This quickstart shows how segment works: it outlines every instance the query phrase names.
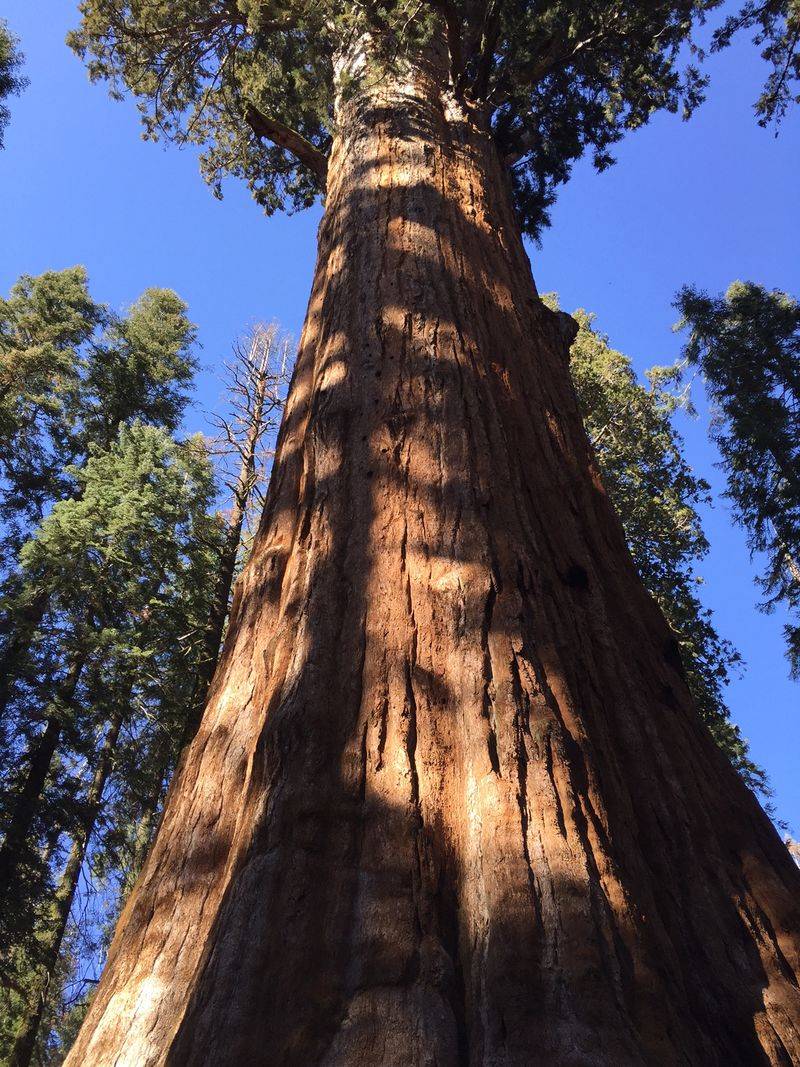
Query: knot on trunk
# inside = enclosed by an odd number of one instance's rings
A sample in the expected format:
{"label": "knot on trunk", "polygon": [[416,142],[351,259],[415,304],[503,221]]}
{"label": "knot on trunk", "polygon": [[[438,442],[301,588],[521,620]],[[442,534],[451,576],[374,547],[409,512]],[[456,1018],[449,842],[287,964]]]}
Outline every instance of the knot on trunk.
{"label": "knot on trunk", "polygon": [[556,317],[559,333],[567,349],[569,349],[577,336],[579,329],[579,323],[569,314],[561,310],[554,312]]}

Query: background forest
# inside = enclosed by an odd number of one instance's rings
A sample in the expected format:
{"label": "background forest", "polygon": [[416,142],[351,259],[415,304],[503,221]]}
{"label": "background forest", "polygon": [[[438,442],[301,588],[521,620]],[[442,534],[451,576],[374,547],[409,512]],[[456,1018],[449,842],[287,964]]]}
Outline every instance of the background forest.
{"label": "background forest", "polygon": [[[295,332],[303,318],[318,210],[264,221],[244,190],[231,184],[222,209],[197,179],[194,152],[166,154],[136,142],[136,111],[107,101],[62,42],[74,19],[68,5],[47,0],[47,18],[14,0],[4,14],[21,41],[29,87],[9,101],[11,116],[0,161],[3,248],[0,260],[0,540],[0,632],[4,669],[0,684],[2,875],[0,1057],[25,1030],[33,1062],[58,1063],[78,1024],[97,976],[111,929],[154,831],[166,786],[202,704],[223,626],[231,578],[245,556],[291,366],[292,343],[276,329],[252,331],[252,322],[278,320]],[[579,319],[571,366],[589,431],[640,572],[675,630],[692,690],[718,742],[788,832],[800,831],[800,790],[796,774],[800,701],[785,653],[798,590],[770,582],[769,555],[779,534],[763,532],[753,559],[720,463],[726,440],[708,437],[713,411],[701,378],[709,350],[669,328],[682,314],[701,326],[726,308],[705,305],[691,289],[674,308],[675,293],[687,282],[718,295],[735,276],[796,293],[800,290],[796,244],[800,210],[790,190],[800,157],[797,122],[761,130],[750,109],[764,75],[754,50],[742,47],[716,58],[712,96],[685,130],[673,116],[661,116],[621,147],[618,166],[599,178],[582,166],[553,209],[555,225],[530,252],[539,289]],[[796,339],[800,325],[790,304],[785,336]],[[778,592],[770,615],[755,608]]]}

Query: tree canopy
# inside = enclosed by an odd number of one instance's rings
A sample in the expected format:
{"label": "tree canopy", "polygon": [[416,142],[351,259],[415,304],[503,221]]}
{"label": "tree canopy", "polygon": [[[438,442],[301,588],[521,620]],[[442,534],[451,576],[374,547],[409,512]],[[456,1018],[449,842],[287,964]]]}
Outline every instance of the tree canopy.
{"label": "tree canopy", "polygon": [[771,68],[762,92],[755,104],[755,112],[761,125],[766,126],[783,118],[791,104],[800,102],[800,0],[766,0],[760,3],[755,0],[748,0],[737,13],[730,15],[714,35],[712,47],[716,50],[726,47],[739,30],[746,27],[752,29],[755,43],[760,49],[762,57]]}
{"label": "tree canopy", "polygon": [[738,522],[746,529],[751,550],[765,554],[767,564],[760,579],[767,611],[782,602],[792,617],[784,629],[793,676],[800,677],[800,304],[788,294],[752,283],[734,282],[723,296],[714,296],[687,286],[679,293],[676,304],[690,333],[684,349],[687,360],[702,371],[714,409],[712,432],[721,452],[729,496]]}
{"label": "tree canopy", "polygon": [[[698,28],[722,0],[644,3],[510,0],[478,4],[471,0],[400,0],[390,3],[247,0],[82,0],[82,24],[70,37],[71,46],[87,61],[92,79],[109,81],[114,96],[129,90],[139,101],[146,136],[202,145],[202,171],[218,195],[228,173],[244,179],[266,212],[307,206],[325,186],[327,157],[335,127],[335,92],[352,88],[336,82],[334,56],[356,36],[369,32],[375,64],[390,63],[438,35],[447,42],[450,91],[492,128],[500,153],[509,164],[523,230],[535,236],[544,225],[558,185],[568,179],[573,163],[587,152],[600,170],[613,162],[612,147],[627,131],[645,124],[654,112],[664,109],[689,115],[702,100],[706,82],[697,63],[705,53],[694,41]],[[783,115],[798,77],[798,0],[758,4],[748,2],[712,34],[710,49],[724,48],[739,29],[752,28],[773,70],[757,109],[764,121]]]}

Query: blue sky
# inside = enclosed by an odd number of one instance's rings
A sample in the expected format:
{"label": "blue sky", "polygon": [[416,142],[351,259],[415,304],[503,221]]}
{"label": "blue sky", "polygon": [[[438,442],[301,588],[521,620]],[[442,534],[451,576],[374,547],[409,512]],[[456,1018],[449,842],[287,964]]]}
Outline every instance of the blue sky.
{"label": "blue sky", "polygon": [[[18,275],[84,263],[89,270],[94,297],[122,309],[150,284],[175,288],[188,303],[203,346],[197,409],[189,417],[189,429],[205,428],[201,408],[213,407],[222,390],[214,373],[236,334],[254,320],[275,318],[298,334],[310,287],[319,210],[266,220],[242,187],[231,181],[219,203],[200,180],[195,153],[141,142],[134,105],[109,102],[102,86],[90,86],[80,62],[63,46],[64,35],[77,21],[75,0],[4,0],[3,15],[23,43],[31,85],[22,98],[12,102],[12,118],[0,164],[0,291],[6,292]],[[681,342],[672,332],[671,295],[687,281],[717,292],[739,277],[800,294],[800,114],[791,113],[778,136],[757,127],[751,109],[765,71],[754,48],[745,40],[712,62],[709,100],[688,124],[664,114],[625,141],[618,151],[619,164],[601,176],[582,164],[561,194],[541,248],[529,248],[539,291],[557,290],[566,309],[582,306],[596,312],[598,325],[640,370],[675,358]],[[800,685],[790,682],[783,654],[780,613],[767,617],[755,611],[758,561],[750,562],[743,534],[732,525],[713,448],[706,439],[707,413],[702,402],[699,420],[682,422],[690,462],[716,489],[716,505],[703,516],[713,549],[702,567],[705,602],[714,610],[718,629],[739,647],[748,668],[729,690],[729,706],[751,744],[753,757],[767,768],[774,788],[777,814],[800,837]]]}

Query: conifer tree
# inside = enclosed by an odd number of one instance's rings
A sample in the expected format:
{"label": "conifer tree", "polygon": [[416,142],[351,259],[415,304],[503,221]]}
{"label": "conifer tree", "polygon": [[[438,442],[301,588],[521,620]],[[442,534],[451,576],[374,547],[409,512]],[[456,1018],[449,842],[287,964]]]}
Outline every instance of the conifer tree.
{"label": "conifer tree", "polygon": [[202,143],[204,171],[218,191],[226,174],[243,176],[268,212],[326,196],[312,294],[260,531],[237,591],[209,705],[175,778],[153,849],[117,928],[106,969],[67,1064],[225,1064],[781,1062],[800,1058],[800,874],[770,822],[698,717],[676,637],[640,582],[586,438],[568,371],[568,345],[576,328],[537,299],[521,236],[539,232],[556,187],[584,151],[606,167],[616,141],[661,109],[692,111],[703,95],[703,75],[684,61],[696,26],[718,3],[310,3],[83,0],[83,23],[72,40],[96,76],[139,96],[148,135]]}
{"label": "conifer tree", "polygon": [[[65,270],[21,277],[6,298],[0,299],[0,475],[2,479],[2,517],[6,538],[5,567],[9,566],[30,528],[38,522],[49,504],[70,491],[62,470],[77,457],[74,427],[79,419],[81,364],[87,350],[108,319],[108,310],[91,299],[85,268],[76,267]],[[90,405],[97,403],[97,397],[91,397]]]}
{"label": "conifer tree", "polygon": [[573,314],[580,327],[570,351],[570,368],[587,429],[610,497],[621,519],[630,551],[644,584],[658,602],[678,640],[688,683],[697,708],[718,744],[751,787],[769,796],[765,772],[749,759],[747,743],[731,719],[724,693],[732,675],[741,667],[741,657],[731,644],[717,633],[710,611],[703,606],[697,592],[701,581],[695,569],[709,549],[697,508],[710,502],[710,486],[694,474],[685,457],[683,443],[672,418],[677,411],[693,412],[687,389],[678,391],[681,365],[654,367],[647,374],[648,386],[639,383],[629,358],[610,347],[607,337],[595,330],[592,316],[580,309]]}
{"label": "conifer tree", "polygon": [[29,658],[30,643],[48,607],[43,592],[23,583],[13,561],[49,506],[75,493],[76,481],[68,472],[79,469],[92,446],[111,447],[120,425],[139,419],[173,431],[187,402],[186,388],[194,373],[194,328],[187,318],[185,304],[171,291],[150,289],[121,317],[91,300],[85,269],[78,267],[59,272],[46,272],[37,278],[23,276],[0,304],[0,518],[3,542],[2,607],[0,614],[0,721],[17,679],[38,669]]}
{"label": "conifer tree", "polygon": [[[134,421],[108,450],[95,449],[76,476],[80,492],[72,499],[57,503],[21,552],[25,575],[47,586],[48,606],[84,667],[79,716],[62,725],[59,748],[60,775],[49,775],[46,803],[37,805],[37,833],[29,824],[27,877],[18,877],[25,860],[17,856],[17,877],[11,884],[15,907],[3,893],[2,942],[25,950],[24,964],[34,975],[18,976],[14,986],[27,986],[20,1013],[16,1036],[7,1061],[19,1067],[30,1062],[45,997],[53,976],[84,859],[93,837],[112,775],[118,807],[137,785],[120,775],[134,761],[147,765],[149,748],[160,743],[160,733],[179,734],[191,690],[188,681],[198,660],[221,543],[220,528],[208,511],[216,490],[208,455],[197,440],[179,445],[164,430]],[[166,699],[170,674],[183,680],[179,706]],[[52,895],[47,892],[47,873],[66,854]],[[55,844],[44,861],[40,849],[45,833]]]}
{"label": "conifer tree", "polygon": [[734,282],[723,296],[714,297],[688,286],[679,293],[676,304],[690,333],[683,352],[688,362],[701,370],[714,410],[712,433],[720,451],[727,480],[727,494],[734,506],[736,519],[747,532],[750,550],[766,556],[766,568],[759,581],[767,597],[762,606],[769,611],[781,603],[789,612],[791,621],[784,627],[792,676],[800,678],[800,304],[787,293],[750,283]]}
{"label": "conifer tree", "polygon": [[148,289],[124,316],[116,315],[92,299],[84,267],[20,277],[7,299],[0,299],[0,443],[4,522],[36,524],[47,506],[70,492],[74,483],[64,476],[64,468],[85,459],[90,445],[111,446],[121,425],[137,418],[173,431],[180,420],[195,366],[192,348],[196,334],[180,298],[169,290]]}
{"label": "conifer tree", "polygon": [[81,597],[82,586],[75,575],[66,574],[69,605],[55,594],[66,575],[60,554],[39,553],[36,567],[25,564],[42,535],[42,521],[52,524],[59,502],[81,500],[83,470],[92,452],[107,452],[115,443],[119,429],[138,419],[171,432],[179,421],[194,368],[194,329],[178,296],[166,290],[148,290],[123,317],[92,301],[83,268],[21,278],[0,306],[0,476],[5,569],[0,590],[0,742],[3,758],[0,798],[0,897],[4,946],[22,945],[32,934],[34,913],[48,875],[49,858],[66,826],[64,816],[73,782],[61,750],[74,751],[92,721],[85,715],[85,690],[97,625],[97,607]]}

